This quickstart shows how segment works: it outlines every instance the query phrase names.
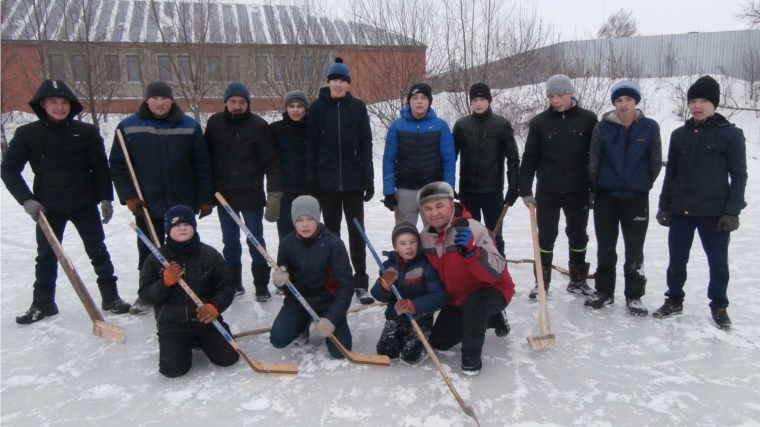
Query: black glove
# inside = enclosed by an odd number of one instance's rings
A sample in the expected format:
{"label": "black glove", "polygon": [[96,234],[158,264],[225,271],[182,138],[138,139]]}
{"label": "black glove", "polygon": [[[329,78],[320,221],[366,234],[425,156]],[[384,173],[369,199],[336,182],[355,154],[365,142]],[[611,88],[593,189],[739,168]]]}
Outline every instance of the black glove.
{"label": "black glove", "polygon": [[374,182],[373,178],[364,178],[363,180],[363,184],[362,188],[364,192],[364,196],[363,198],[364,202],[369,202],[373,197],[375,192],[374,187]]}
{"label": "black glove", "polygon": [[383,200],[383,203],[390,211],[394,211],[398,203],[397,204],[397,199],[395,194],[390,194],[392,195],[386,195]]}
{"label": "black glove", "polygon": [[739,216],[724,214],[719,220],[717,228],[717,231],[731,232],[736,231],[739,227]]}
{"label": "black glove", "polygon": [[663,210],[659,210],[656,216],[657,222],[661,225],[667,227],[669,227],[669,212]]}
{"label": "black glove", "polygon": [[509,188],[507,192],[504,201],[504,203],[510,206],[510,207],[513,206],[518,197],[518,189],[516,188]]}
{"label": "black glove", "polygon": [[307,181],[306,184],[306,190],[307,194],[319,200],[321,196],[321,192],[318,183],[315,181]]}

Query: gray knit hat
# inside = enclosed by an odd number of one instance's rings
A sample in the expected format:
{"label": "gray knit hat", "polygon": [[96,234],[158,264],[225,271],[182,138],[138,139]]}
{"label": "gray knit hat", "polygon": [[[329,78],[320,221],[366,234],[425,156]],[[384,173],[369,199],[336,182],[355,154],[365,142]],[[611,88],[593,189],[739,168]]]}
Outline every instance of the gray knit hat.
{"label": "gray knit hat", "polygon": [[555,94],[574,94],[575,90],[573,84],[568,76],[562,74],[558,74],[549,78],[546,83],[546,96],[548,97]]}
{"label": "gray knit hat", "polygon": [[318,201],[314,197],[306,195],[297,197],[293,202],[291,209],[291,217],[294,225],[299,216],[306,215],[311,217],[318,222],[320,221],[320,206]]}
{"label": "gray knit hat", "polygon": [[292,103],[296,102],[302,104],[306,108],[307,112],[309,108],[309,102],[307,97],[305,93],[299,90],[295,90],[286,93],[284,97],[284,104],[285,110]]}
{"label": "gray knit hat", "polygon": [[454,199],[454,191],[448,182],[439,181],[437,182],[433,182],[424,186],[423,188],[419,190],[417,197],[418,205],[422,205],[428,201],[441,198],[447,198]]}
{"label": "gray knit hat", "polygon": [[406,234],[411,234],[417,237],[418,242],[420,238],[420,234],[415,225],[408,221],[402,221],[396,225],[392,232],[392,243],[394,250],[396,245],[396,241],[401,235]]}

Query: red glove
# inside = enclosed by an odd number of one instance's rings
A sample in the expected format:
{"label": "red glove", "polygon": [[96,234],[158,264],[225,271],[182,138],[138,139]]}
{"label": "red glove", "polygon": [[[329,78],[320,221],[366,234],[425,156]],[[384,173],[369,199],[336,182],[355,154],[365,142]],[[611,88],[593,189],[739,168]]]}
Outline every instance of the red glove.
{"label": "red glove", "polygon": [[391,285],[397,281],[398,277],[398,273],[393,269],[388,269],[381,277],[381,284],[384,290],[387,292],[391,290]]}
{"label": "red glove", "polygon": [[125,202],[129,210],[135,215],[144,218],[146,218],[144,209],[147,209],[147,206],[144,201],[138,198],[126,199]]}
{"label": "red glove", "polygon": [[170,287],[176,285],[182,277],[184,272],[181,266],[174,261],[172,261],[169,266],[164,270],[163,275],[163,279],[165,286]]}
{"label": "red glove", "polygon": [[409,313],[413,315],[416,314],[416,309],[414,305],[411,300],[407,299],[401,299],[396,303],[394,307],[398,314],[401,315]]}
{"label": "red glove", "polygon": [[199,320],[204,323],[208,324],[217,319],[219,312],[213,304],[207,303],[202,306],[197,308],[196,312]]}

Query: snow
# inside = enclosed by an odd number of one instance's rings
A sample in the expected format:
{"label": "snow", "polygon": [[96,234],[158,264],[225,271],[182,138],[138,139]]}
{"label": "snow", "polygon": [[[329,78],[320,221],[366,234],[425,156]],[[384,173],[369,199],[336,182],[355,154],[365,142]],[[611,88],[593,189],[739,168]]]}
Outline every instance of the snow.
{"label": "snow", "polygon": [[[53,425],[59,426],[132,425],[254,425],[469,426],[475,424],[461,411],[430,359],[415,368],[394,360],[388,369],[355,366],[329,357],[323,339],[313,332],[309,345],[278,350],[269,345],[267,333],[237,340],[247,354],[262,363],[298,363],[299,376],[291,378],[258,376],[242,361],[229,368],[213,367],[202,352],[194,352],[194,366],[184,378],[166,379],[157,372],[158,348],[154,318],[104,314],[107,321],[127,329],[127,341],[121,345],[92,336],[90,321],[63,273],[59,273],[57,300],[61,313],[33,325],[17,325],[13,319],[30,304],[35,252],[34,226],[5,188],[0,196],[0,389],[2,426]],[[615,304],[600,310],[587,309],[579,298],[564,291],[565,278],[554,272],[548,307],[556,348],[532,351],[524,338],[538,333],[538,304],[526,297],[534,283],[530,264],[508,265],[518,290],[508,310],[511,334],[499,339],[489,330],[484,347],[484,368],[477,378],[461,375],[459,347],[437,353],[460,395],[474,408],[483,426],[618,426],[623,425],[760,426],[760,319],[756,314],[760,295],[760,252],[756,243],[760,238],[760,179],[757,174],[760,149],[760,120],[748,111],[731,118],[747,135],[749,179],[741,227],[732,237],[730,252],[729,312],[735,327],[729,334],[712,326],[706,297],[707,263],[698,241],[693,247],[683,315],[666,320],[630,317],[623,302],[621,265]],[[119,205],[106,229],[108,247],[116,268],[121,295],[131,302],[137,294],[135,234],[127,225],[133,217]],[[651,312],[662,303],[668,259],[667,230],[651,220],[645,250],[648,291],[643,300]],[[243,274],[248,293],[236,299],[224,316],[234,333],[270,326],[283,301],[278,296],[266,303],[254,303],[250,274]],[[532,258],[528,211],[520,202],[508,212],[504,228],[508,259]],[[383,323],[383,308],[375,307],[348,316],[356,353],[373,354]],[[386,250],[394,217],[381,205],[379,192],[365,208],[369,238],[378,250]],[[99,301],[95,277],[75,230],[69,225],[63,242],[95,300]],[[647,98],[646,113],[661,123],[665,153],[669,133],[679,125],[664,90]],[[217,212],[198,223],[203,241],[222,249]],[[277,237],[275,224],[265,223],[265,235],[269,250],[276,254]],[[566,238],[560,234],[554,264],[566,265]],[[595,266],[594,221],[590,221],[589,261]],[[116,120],[111,116],[103,134],[109,147]],[[377,144],[376,185],[381,185],[381,144]],[[655,208],[663,175],[650,194],[650,207]],[[367,265],[376,265],[368,252]],[[655,85],[644,81],[645,90]]]}

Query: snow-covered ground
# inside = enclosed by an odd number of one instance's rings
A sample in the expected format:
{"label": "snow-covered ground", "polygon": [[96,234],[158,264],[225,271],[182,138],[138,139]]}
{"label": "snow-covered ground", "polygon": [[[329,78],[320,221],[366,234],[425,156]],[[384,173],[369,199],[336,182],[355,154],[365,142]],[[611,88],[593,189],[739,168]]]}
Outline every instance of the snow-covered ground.
{"label": "snow-covered ground", "polygon": [[[0,300],[1,422],[4,426],[167,425],[387,426],[454,426],[475,425],[460,409],[430,360],[415,368],[394,361],[389,369],[360,367],[330,358],[323,341],[312,333],[311,346],[278,350],[269,345],[267,334],[242,338],[238,342],[250,356],[261,362],[299,364],[298,377],[280,378],[257,375],[242,361],[230,368],[213,367],[202,352],[194,352],[194,367],[184,378],[166,379],[157,372],[158,347],[153,316],[106,315],[106,320],[127,329],[127,341],[120,345],[92,336],[90,320],[61,270],[57,298],[61,313],[33,325],[17,325],[13,319],[30,305],[35,253],[34,224],[4,188],[0,197],[1,277]],[[730,118],[747,134],[749,180],[741,227],[733,236],[730,248],[730,314],[735,328],[728,334],[712,326],[706,296],[708,266],[697,240],[692,251],[684,314],[673,319],[633,318],[625,310],[621,274],[615,304],[602,310],[587,309],[580,299],[564,291],[565,278],[555,272],[548,305],[557,347],[538,351],[530,350],[525,337],[538,334],[538,304],[526,297],[533,284],[532,268],[528,263],[508,266],[518,289],[508,311],[512,332],[505,338],[498,338],[489,330],[484,349],[484,368],[477,378],[461,376],[459,349],[437,353],[462,397],[475,409],[483,426],[593,425],[602,426],[636,425],[741,426],[760,425],[760,318],[756,315],[760,294],[760,178],[757,173],[760,150],[760,120],[747,111]],[[135,235],[127,224],[133,219],[126,208],[118,206],[112,221],[106,226],[107,244],[117,270],[121,295],[131,301],[137,294]],[[662,303],[667,263],[667,230],[651,220],[645,251],[649,293],[642,299],[652,311]],[[235,333],[270,326],[283,300],[276,298],[263,304],[253,302],[250,274],[244,275],[248,292],[223,314]],[[528,211],[520,202],[508,212],[504,228],[508,259],[532,258]],[[369,237],[378,250],[388,249],[393,218],[380,202],[381,151],[377,151],[375,164],[378,195],[365,207]],[[372,355],[383,324],[382,308],[372,308],[349,316],[355,352]],[[94,297],[99,302],[94,274],[73,226],[66,230],[64,245]],[[670,132],[679,125],[666,99],[653,96],[647,100],[646,113],[661,123],[665,153]],[[203,241],[222,249],[217,212],[198,223]],[[265,233],[270,252],[277,253],[276,227],[266,222]],[[555,264],[566,265],[566,237],[559,235]],[[588,260],[594,265],[596,246],[591,222]],[[662,177],[650,195],[651,208],[656,206]],[[108,147],[113,134],[105,130]],[[368,253],[368,266],[376,265]]]}

